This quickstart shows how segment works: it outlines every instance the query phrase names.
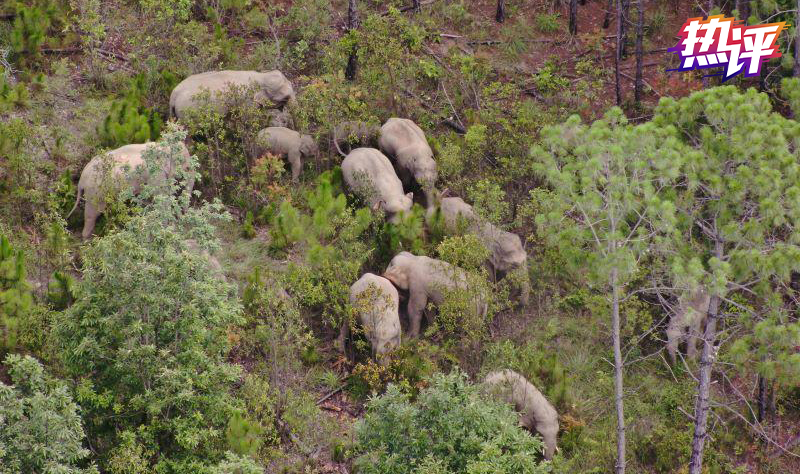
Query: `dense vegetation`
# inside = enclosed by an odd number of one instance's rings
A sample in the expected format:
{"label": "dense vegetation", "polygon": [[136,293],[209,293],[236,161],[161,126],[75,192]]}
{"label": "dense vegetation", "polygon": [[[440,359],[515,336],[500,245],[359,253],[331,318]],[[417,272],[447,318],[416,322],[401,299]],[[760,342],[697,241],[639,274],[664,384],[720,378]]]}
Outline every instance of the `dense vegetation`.
{"label": "dense vegetation", "polygon": [[[525,1],[120,0],[19,0],[0,6],[0,473],[416,473],[594,473],[609,472],[800,473],[800,323],[797,312],[800,241],[800,63],[794,25],[780,34],[781,57],[765,62],[761,78],[703,78],[701,73],[664,72],[677,63],[666,51],[686,18],[722,12],[748,21],[800,23],[800,3],[789,1]],[[415,206],[391,220],[349,191],[331,130],[347,120],[380,125],[392,116],[410,118],[423,129],[438,164],[437,196],[461,196],[481,219],[521,236],[529,259],[523,267],[500,278],[484,264],[492,250],[462,222],[453,230],[414,187]],[[407,338],[378,364],[350,297],[350,287],[366,271],[380,275],[402,250],[439,259],[462,269],[469,288],[447,292],[418,339]],[[257,133],[277,118],[273,111],[250,99],[248,88],[232,88],[217,109],[208,95],[179,121],[170,116],[170,92],[189,75],[218,69],[283,71],[298,95],[285,109],[294,130],[312,135],[321,152],[305,161],[299,183],[292,182],[287,161],[271,154],[252,156]],[[176,182],[153,180],[134,193],[108,178],[100,191],[107,204],[91,239],[81,240],[84,203],[72,211],[82,170],[92,158],[125,144],[159,141],[142,156],[150,177],[168,167],[176,169]],[[513,368],[538,388],[559,413],[558,453],[544,461],[541,437],[518,426],[513,407],[489,395],[480,384],[488,371]],[[666,337],[689,296],[700,291],[708,297],[695,329],[672,355]],[[353,326],[349,345],[337,337],[342,324]],[[404,329],[408,295],[401,291],[400,311]],[[478,294],[487,311],[473,311]]]}

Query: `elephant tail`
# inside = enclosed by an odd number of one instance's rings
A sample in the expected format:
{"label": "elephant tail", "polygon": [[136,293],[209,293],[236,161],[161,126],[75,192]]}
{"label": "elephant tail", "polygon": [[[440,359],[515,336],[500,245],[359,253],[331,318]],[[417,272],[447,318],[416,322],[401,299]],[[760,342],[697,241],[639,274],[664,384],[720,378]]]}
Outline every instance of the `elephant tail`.
{"label": "elephant tail", "polygon": [[74,206],[66,217],[67,220],[77,208],[79,204],[81,197],[83,193],[83,188],[82,188],[79,183],[78,189],[77,187],[76,200]]}
{"label": "elephant tail", "polygon": [[336,148],[338,152],[341,156],[346,156],[346,155],[342,150],[340,147],[339,143],[339,139],[337,135],[337,131],[335,127],[332,134],[333,136],[333,141]]}

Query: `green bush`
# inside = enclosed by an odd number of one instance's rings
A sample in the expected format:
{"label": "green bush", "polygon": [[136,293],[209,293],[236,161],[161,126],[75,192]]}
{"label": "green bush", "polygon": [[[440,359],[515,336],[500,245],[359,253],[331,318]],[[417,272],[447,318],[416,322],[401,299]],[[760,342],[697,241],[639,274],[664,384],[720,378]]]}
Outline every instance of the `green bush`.
{"label": "green bush", "polygon": [[0,381],[0,418],[2,425],[0,432],[0,473],[45,473],[84,474],[99,473],[95,467],[81,468],[90,451],[83,446],[85,436],[78,407],[74,401],[66,384],[47,376],[41,364],[33,357],[10,354],[4,360],[12,385],[7,385]]}
{"label": "green bush", "polygon": [[[89,436],[101,460],[111,462],[144,453],[158,453],[157,457],[142,455],[146,465],[160,472],[188,473],[197,471],[221,458],[225,445],[224,430],[231,416],[242,407],[229,390],[239,380],[240,368],[225,361],[230,344],[227,328],[242,321],[240,304],[232,296],[233,288],[215,275],[204,256],[187,248],[184,240],[191,237],[202,249],[212,250],[217,244],[211,237],[216,219],[229,219],[218,203],[185,210],[189,197],[185,189],[177,198],[178,184],[166,187],[143,186],[137,204],[141,210],[118,232],[93,240],[83,254],[84,270],[74,304],[58,315],[53,324],[53,341],[64,368],[79,379],[78,398],[87,415]],[[161,169],[168,160],[180,163],[180,143],[186,134],[170,129],[161,143],[165,150],[151,149],[143,156],[149,170]]]}
{"label": "green bush", "polygon": [[40,53],[39,49],[46,39],[47,32],[50,27],[53,10],[48,1],[41,5],[27,6],[18,2],[12,30],[10,42],[11,44],[12,58],[24,67],[29,65],[39,57]]}
{"label": "green bush", "polygon": [[0,342],[0,350],[14,350],[20,342],[20,336],[26,323],[36,308],[30,286],[26,280],[26,269],[22,250],[14,249],[6,236],[0,234],[0,328],[2,332]]}
{"label": "green bush", "polygon": [[152,109],[145,109],[130,98],[112,101],[109,113],[97,130],[101,145],[108,148],[116,148],[127,144],[148,142],[157,140],[163,124],[161,117]]}
{"label": "green bush", "polygon": [[428,379],[430,386],[422,390],[414,402],[395,385],[390,385],[385,394],[368,402],[366,416],[355,425],[357,459],[354,464],[360,474],[446,473],[450,472],[477,473],[544,473],[549,471],[548,464],[538,461],[542,448],[541,441],[533,437],[518,425],[518,416],[509,405],[482,398],[478,386],[470,384],[465,374],[456,370],[447,375],[439,374]]}

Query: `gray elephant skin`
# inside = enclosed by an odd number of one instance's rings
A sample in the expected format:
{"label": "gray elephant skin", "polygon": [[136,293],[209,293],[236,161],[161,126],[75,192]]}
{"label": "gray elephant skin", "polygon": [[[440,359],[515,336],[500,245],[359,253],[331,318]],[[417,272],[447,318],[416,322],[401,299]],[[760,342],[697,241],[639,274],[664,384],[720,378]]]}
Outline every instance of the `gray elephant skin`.
{"label": "gray elephant skin", "polygon": [[541,392],[524,377],[515,371],[507,369],[488,373],[484,380],[485,387],[492,393],[501,399],[513,405],[516,411],[520,413],[520,424],[531,432],[538,432],[542,437],[545,445],[544,456],[548,460],[552,459],[557,447],[556,441],[559,428],[557,411],[541,393]]}
{"label": "gray elephant skin", "polygon": [[[143,144],[131,144],[120,147],[105,154],[94,157],[84,168],[79,179],[75,204],[69,214],[73,213],[79,205],[81,198],[85,200],[84,216],[83,239],[89,238],[94,230],[97,218],[105,209],[107,205],[102,188],[105,183],[104,178],[119,180],[130,186],[132,193],[137,194],[145,183],[156,180],[169,180],[175,177],[178,168],[172,162],[157,176],[149,176],[145,173],[133,172],[140,166],[146,166],[141,154],[150,146],[158,146],[154,141]],[[188,172],[190,154],[185,145],[181,144],[181,153],[184,159],[182,168]],[[194,179],[190,177],[185,186],[190,193],[193,188]]]}
{"label": "gray elephant skin", "polygon": [[357,148],[349,153],[342,162],[341,167],[344,181],[353,192],[363,198],[372,209],[380,209],[386,213],[390,221],[396,221],[397,213],[410,210],[413,204],[413,193],[404,194],[403,186],[388,158],[375,148]]}
{"label": "gray elephant skin", "polygon": [[408,252],[401,252],[392,259],[383,276],[390,281],[398,288],[409,292],[408,310],[409,324],[408,336],[412,338],[419,336],[421,319],[429,301],[437,305],[442,304],[445,300],[446,292],[456,290],[465,290],[470,292],[474,304],[473,309],[478,317],[484,319],[488,308],[486,295],[474,292],[475,288],[470,288],[467,273],[462,269],[443,261],[434,259],[424,256],[416,256]]}
{"label": "gray elephant skin", "polygon": [[[366,273],[350,287],[350,303],[357,315],[359,321],[372,348],[373,355],[379,363],[384,364],[388,361],[384,356],[393,349],[399,346],[401,342],[401,329],[399,315],[399,298],[398,291],[389,280],[371,273]],[[342,325],[339,338],[340,345],[343,349],[350,332],[350,321],[345,321]]]}
{"label": "gray elephant skin", "polygon": [[295,93],[291,82],[278,70],[264,72],[252,71],[224,70],[220,71],[212,71],[191,75],[179,83],[173,90],[170,96],[170,111],[171,115],[180,119],[184,116],[186,110],[198,105],[197,96],[207,90],[211,95],[211,103],[223,113],[223,95],[234,86],[254,86],[258,89],[253,99],[256,103],[263,104],[269,102],[276,106],[280,107],[295,99]]}
{"label": "gray elephant skin", "polygon": [[695,359],[697,352],[696,344],[702,335],[700,331],[706,319],[710,303],[710,296],[704,288],[700,288],[692,292],[686,293],[679,299],[676,309],[671,315],[667,330],[667,350],[672,362],[675,363],[679,344],[682,340],[686,340],[686,354],[689,359]]}
{"label": "gray elephant skin", "polygon": [[505,231],[482,219],[475,213],[473,208],[459,197],[446,197],[440,199],[438,207],[432,207],[427,210],[428,219],[436,213],[437,208],[441,210],[441,214],[448,232],[455,233],[465,231],[473,233],[478,236],[491,253],[487,262],[490,273],[493,277],[501,277],[510,271],[523,271],[520,293],[520,299],[523,304],[527,304],[529,296],[529,285],[527,275],[527,254],[518,235]]}
{"label": "gray elephant skin", "polygon": [[429,208],[434,203],[434,187],[438,176],[436,163],[433,157],[433,152],[427,141],[424,133],[412,120],[401,118],[390,118],[381,128],[378,141],[380,149],[395,160],[401,179],[407,183],[411,177],[421,186],[426,198],[426,204]]}
{"label": "gray elephant skin", "polygon": [[[380,134],[381,127],[377,125],[373,125],[360,121],[345,121],[335,126],[330,137],[336,149],[342,156],[346,156],[355,147],[371,147],[378,146],[378,138]],[[342,150],[347,148],[347,154]]]}
{"label": "gray elephant skin", "polygon": [[301,172],[304,158],[308,159],[318,154],[318,148],[313,138],[309,135],[303,135],[293,130],[283,127],[267,127],[259,132],[256,137],[255,144],[251,153],[251,158],[254,159],[259,157],[266,153],[270,153],[282,157],[286,157],[291,166],[292,180],[297,182]]}

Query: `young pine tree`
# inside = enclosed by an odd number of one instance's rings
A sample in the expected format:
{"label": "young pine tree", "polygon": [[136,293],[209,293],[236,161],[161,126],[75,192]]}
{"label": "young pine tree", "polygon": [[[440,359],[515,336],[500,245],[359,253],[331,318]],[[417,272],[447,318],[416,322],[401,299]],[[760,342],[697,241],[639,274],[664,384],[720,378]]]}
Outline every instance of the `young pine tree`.
{"label": "young pine tree", "polygon": [[661,140],[665,134],[652,133],[652,128],[630,127],[621,109],[613,108],[601,119],[588,126],[581,124],[578,116],[573,116],[563,125],[543,130],[543,145],[532,148],[532,154],[537,162],[536,169],[553,189],[557,203],[563,206],[537,217],[537,227],[579,267],[588,272],[590,283],[606,294],[612,309],[611,320],[614,359],[615,403],[617,418],[617,474],[624,473],[626,428],[623,407],[623,361],[620,338],[620,302],[643,254],[647,249],[650,222],[661,210],[654,184],[658,172],[648,164],[660,152]]}

